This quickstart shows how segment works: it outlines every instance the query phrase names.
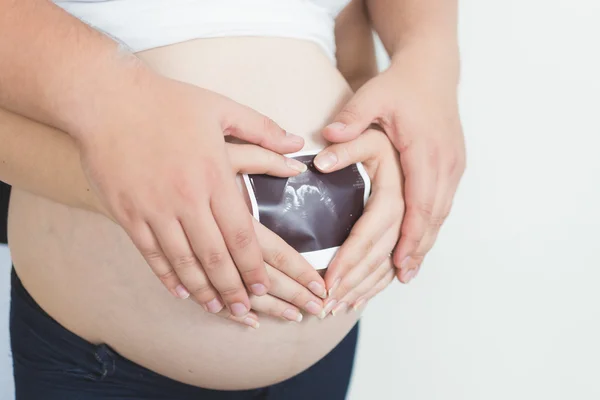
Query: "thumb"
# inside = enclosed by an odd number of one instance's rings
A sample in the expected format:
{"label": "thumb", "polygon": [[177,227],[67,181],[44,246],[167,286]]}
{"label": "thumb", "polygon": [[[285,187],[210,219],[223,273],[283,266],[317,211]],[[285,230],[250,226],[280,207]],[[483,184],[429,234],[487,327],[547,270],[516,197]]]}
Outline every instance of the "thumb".
{"label": "thumb", "polygon": [[251,108],[238,103],[232,100],[228,100],[225,105],[223,117],[221,119],[221,125],[224,135],[230,135],[245,141],[282,154],[291,153],[298,151],[304,146],[304,138],[287,132],[271,119]]}
{"label": "thumb", "polygon": [[378,103],[374,102],[368,95],[368,91],[362,90],[366,88],[364,87],[357,92],[337,115],[330,124],[323,129],[322,133],[325,139],[333,143],[348,141],[357,137],[366,130],[377,117],[378,107]]}
{"label": "thumb", "polygon": [[255,145],[226,143],[227,154],[234,173],[257,174],[265,174],[278,177],[290,177],[295,176],[307,170],[307,166],[300,161],[290,158]]}
{"label": "thumb", "polygon": [[332,144],[320,152],[314,159],[314,164],[318,170],[324,173],[330,173],[344,168],[350,165],[360,162],[364,163],[366,167],[373,160],[379,157],[386,148],[386,143],[389,147],[389,141],[383,132],[369,129],[357,138],[347,142]]}

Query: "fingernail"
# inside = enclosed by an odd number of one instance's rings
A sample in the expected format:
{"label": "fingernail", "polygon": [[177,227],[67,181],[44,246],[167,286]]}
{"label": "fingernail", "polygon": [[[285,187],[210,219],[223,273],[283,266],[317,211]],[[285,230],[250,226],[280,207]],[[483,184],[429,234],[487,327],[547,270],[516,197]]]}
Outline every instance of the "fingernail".
{"label": "fingernail", "polygon": [[292,142],[298,144],[303,144],[304,142],[304,141],[303,137],[296,135],[286,131],[286,137]]}
{"label": "fingernail", "polygon": [[267,292],[267,288],[262,284],[253,284],[252,283],[251,288],[252,293],[258,296],[261,296],[266,294]]}
{"label": "fingernail", "polygon": [[314,315],[319,315],[322,311],[322,307],[317,304],[317,303],[313,301],[308,301],[310,302],[306,303],[305,308],[307,311]]}
{"label": "fingernail", "polygon": [[259,327],[259,323],[257,320],[248,317],[243,320],[243,323],[255,329],[258,329]]}
{"label": "fingernail", "polygon": [[324,151],[318,155],[314,160],[314,164],[321,170],[328,170],[337,164],[338,160],[337,156],[333,153],[328,151]]}
{"label": "fingernail", "polygon": [[415,274],[415,269],[411,269],[409,270],[403,274],[403,279],[404,283],[408,283],[414,278]]}
{"label": "fingernail", "polygon": [[224,305],[221,303],[219,299],[215,298],[206,304],[207,310],[211,313],[215,314],[219,312],[223,309]]}
{"label": "fingernail", "polygon": [[348,304],[345,302],[340,302],[333,308],[331,312],[334,317],[337,313],[338,313],[347,309]]}
{"label": "fingernail", "polygon": [[287,309],[283,312],[282,316],[286,319],[290,321],[301,322],[302,320],[302,314],[297,311],[298,310],[291,309]]}
{"label": "fingernail", "polygon": [[248,310],[244,304],[237,302],[239,303],[235,303],[231,304],[230,309],[233,315],[239,317],[243,316],[248,313],[249,310]]}
{"label": "fingernail", "polygon": [[286,158],[286,165],[290,168],[297,171],[302,173],[306,171],[308,167],[304,163],[292,158]]}
{"label": "fingernail", "polygon": [[342,131],[346,128],[346,124],[339,122],[335,122],[328,125],[327,128],[333,130]]}
{"label": "fingernail", "polygon": [[328,296],[331,297],[339,285],[341,281],[341,278],[337,278],[334,282],[332,286],[329,290],[328,292]]}
{"label": "fingernail", "polygon": [[337,303],[337,300],[333,299],[334,300],[330,300],[325,306],[321,314],[322,315],[321,319],[328,315]]}
{"label": "fingernail", "polygon": [[182,285],[180,283],[175,289],[175,291],[177,295],[180,299],[185,299],[189,298],[190,294],[188,290]]}
{"label": "fingernail", "polygon": [[315,281],[311,281],[307,286],[314,294],[322,298],[326,298],[327,296],[327,292],[324,287],[324,286],[319,283]]}
{"label": "fingernail", "polygon": [[359,311],[363,309],[366,304],[367,301],[365,299],[361,299],[352,306],[354,307],[352,307],[354,311]]}
{"label": "fingernail", "polygon": [[409,264],[411,260],[411,258],[412,257],[408,256],[401,262],[400,267],[401,269],[405,269],[408,268]]}

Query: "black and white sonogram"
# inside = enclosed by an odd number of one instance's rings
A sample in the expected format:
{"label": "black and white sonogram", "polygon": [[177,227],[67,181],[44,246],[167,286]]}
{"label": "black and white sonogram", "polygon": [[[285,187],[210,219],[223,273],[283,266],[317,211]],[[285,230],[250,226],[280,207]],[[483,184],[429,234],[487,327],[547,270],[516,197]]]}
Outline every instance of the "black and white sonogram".
{"label": "black and white sonogram", "polygon": [[296,155],[292,157],[306,164],[308,168],[306,172],[292,178],[281,178],[264,175],[250,175],[244,177],[251,201],[254,217],[298,251],[317,269],[326,268],[337,250],[348,236],[353,226],[361,215],[370,192],[370,181],[362,165],[355,164],[336,172],[325,174],[315,168],[313,162],[316,153]]}

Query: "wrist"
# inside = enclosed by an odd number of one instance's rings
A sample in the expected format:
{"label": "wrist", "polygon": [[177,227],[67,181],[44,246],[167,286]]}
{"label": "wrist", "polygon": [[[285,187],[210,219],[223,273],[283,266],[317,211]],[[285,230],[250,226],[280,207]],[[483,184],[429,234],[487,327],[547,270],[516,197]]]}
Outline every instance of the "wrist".
{"label": "wrist", "polygon": [[390,60],[390,70],[402,71],[402,73],[411,73],[416,77],[420,76],[431,81],[432,84],[441,85],[456,90],[460,76],[460,61],[458,45],[456,41],[451,39],[446,40],[442,40],[421,36],[410,41],[406,42],[395,51]]}
{"label": "wrist", "polygon": [[119,52],[108,55],[106,62],[89,70],[85,77],[74,82],[71,94],[67,96],[65,101],[60,103],[55,111],[58,120],[57,124],[59,128],[63,130],[79,141],[85,141],[97,132],[101,132],[112,123],[114,116],[131,106],[137,107],[135,98],[140,98],[142,88],[147,85],[153,74],[134,54]]}

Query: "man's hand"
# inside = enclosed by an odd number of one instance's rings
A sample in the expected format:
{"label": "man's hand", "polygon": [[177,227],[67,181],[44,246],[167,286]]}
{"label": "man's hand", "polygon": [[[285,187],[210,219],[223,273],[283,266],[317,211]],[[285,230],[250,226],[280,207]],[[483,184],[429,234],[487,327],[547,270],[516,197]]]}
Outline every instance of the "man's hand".
{"label": "man's hand", "polygon": [[406,284],[414,277],[427,252],[431,249],[441,226],[450,211],[454,195],[465,167],[465,155],[464,140],[458,110],[456,95],[456,79],[451,71],[446,72],[443,63],[437,63],[436,54],[415,46],[401,50],[393,57],[391,67],[362,86],[330,125],[324,129],[323,134],[326,139],[333,142],[348,141],[358,136],[373,123],[378,124],[386,133],[400,154],[400,158],[404,179],[404,199],[398,197],[397,202],[405,202],[406,211],[401,230],[401,237],[394,253],[394,263],[399,269],[397,277]]}
{"label": "man's hand", "polygon": [[191,295],[210,312],[217,313],[226,305],[234,316],[243,317],[250,309],[248,292],[259,296],[267,293],[270,285],[250,213],[237,186],[227,154],[224,136],[231,135],[279,153],[298,151],[304,145],[301,138],[288,135],[271,120],[252,110],[213,92],[162,77],[150,72],[140,72],[136,79],[122,84],[131,86],[110,103],[99,102],[95,122],[83,125],[75,135],[79,143],[84,170],[93,188],[111,215],[126,231],[154,272],[174,296],[185,297]]}

